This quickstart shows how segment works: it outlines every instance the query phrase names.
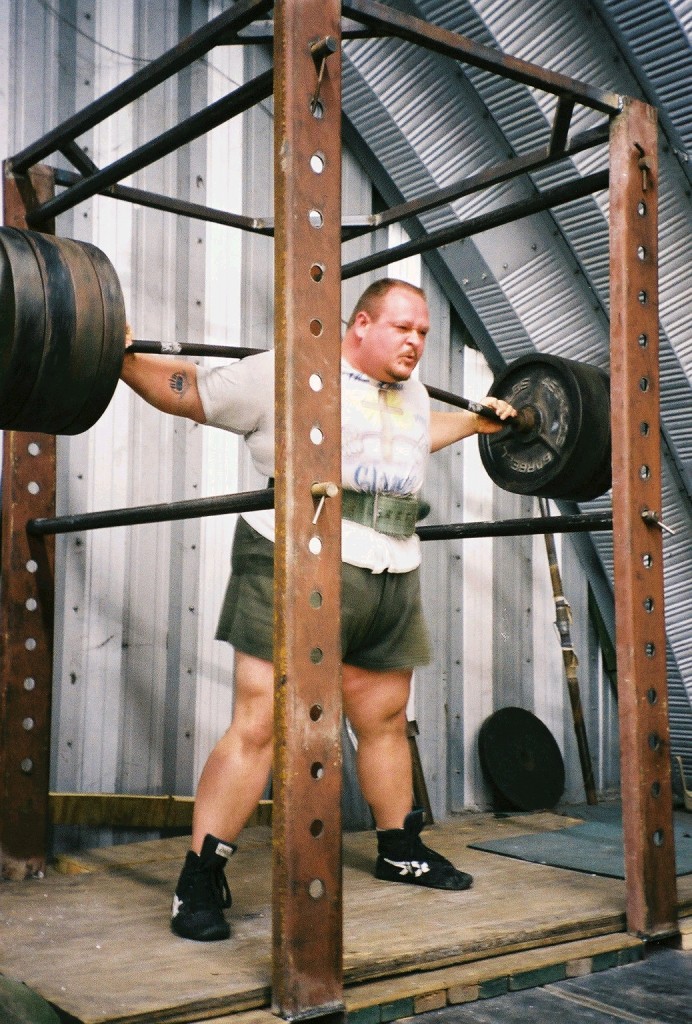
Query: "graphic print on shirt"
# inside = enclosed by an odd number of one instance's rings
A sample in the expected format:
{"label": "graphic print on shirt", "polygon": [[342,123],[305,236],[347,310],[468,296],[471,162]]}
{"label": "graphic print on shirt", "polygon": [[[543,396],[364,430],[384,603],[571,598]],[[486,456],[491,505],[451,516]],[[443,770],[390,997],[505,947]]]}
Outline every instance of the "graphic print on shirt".
{"label": "graphic print on shirt", "polygon": [[428,405],[424,389],[415,381],[392,384],[378,382],[350,368],[344,369],[341,388],[349,394],[342,399],[342,482],[345,487],[371,493],[378,491],[391,494],[408,495],[417,493],[422,486],[429,446]]}

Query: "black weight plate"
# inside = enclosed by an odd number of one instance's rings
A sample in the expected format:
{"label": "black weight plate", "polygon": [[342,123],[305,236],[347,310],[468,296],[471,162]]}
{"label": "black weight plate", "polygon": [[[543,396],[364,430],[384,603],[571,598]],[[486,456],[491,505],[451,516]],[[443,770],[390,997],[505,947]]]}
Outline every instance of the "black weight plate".
{"label": "black weight plate", "polygon": [[125,350],[125,339],[126,317],[124,301],[118,277],[111,263],[102,251],[89,243],[78,243],[84,258],[91,263],[96,282],[92,301],[100,310],[100,331],[102,343],[99,349],[98,367],[92,377],[89,394],[77,416],[63,432],[74,435],[88,429],[100,418],[113,397],[121,371]]}
{"label": "black weight plate", "polygon": [[12,429],[34,387],[43,354],[45,326],[45,302],[43,281],[34,252],[22,231],[2,227],[0,231],[0,331],[0,429]]}
{"label": "black weight plate", "polygon": [[76,326],[76,316],[73,286],[68,266],[54,237],[26,231],[25,236],[33,249],[43,278],[46,318],[42,358],[35,384],[14,429],[40,431],[53,434],[58,432],[62,423],[72,417],[76,399],[75,390],[79,391],[79,381],[76,385],[72,364],[72,349]]}
{"label": "black weight plate", "polygon": [[561,474],[555,477],[550,484],[551,494],[543,496],[578,501],[590,500],[606,492],[611,485],[610,383],[608,375],[599,369],[590,365],[571,362],[570,368],[580,392],[582,413],[579,432],[571,455]]}
{"label": "black weight plate", "polygon": [[480,454],[486,471],[499,486],[514,493],[553,496],[545,492],[568,464],[578,438],[582,415],[580,391],[565,361],[552,356],[530,355],[518,359],[495,381],[490,393],[509,402],[519,409],[529,405],[538,411],[539,421],[536,429],[523,433],[508,427],[495,434],[479,435]]}
{"label": "black weight plate", "polygon": [[557,803],[564,790],[565,776],[563,759],[558,746],[549,729],[532,712],[516,707],[506,707],[497,711],[486,719],[480,729],[478,743],[481,766],[485,776],[510,808],[526,811],[551,808]]}
{"label": "black weight plate", "polygon": [[550,355],[531,354],[518,359],[495,381],[490,393],[513,403],[516,408],[531,407],[538,413],[538,423],[534,429],[524,433],[508,427],[497,433],[479,436],[479,447],[483,465],[493,481],[510,492],[582,501],[604,492],[609,487],[610,431],[607,377],[598,368]]}

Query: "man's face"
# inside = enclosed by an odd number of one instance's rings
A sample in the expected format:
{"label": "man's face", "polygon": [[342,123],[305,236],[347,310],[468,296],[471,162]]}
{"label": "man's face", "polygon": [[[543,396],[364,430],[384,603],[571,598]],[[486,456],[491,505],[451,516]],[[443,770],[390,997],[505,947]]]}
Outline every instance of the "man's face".
{"label": "man's face", "polygon": [[374,318],[362,311],[357,314],[354,325],[359,340],[358,357],[359,364],[358,369],[377,380],[390,383],[403,381],[408,379],[422,356],[429,327],[429,317],[427,301],[411,289],[394,287],[386,293]]}

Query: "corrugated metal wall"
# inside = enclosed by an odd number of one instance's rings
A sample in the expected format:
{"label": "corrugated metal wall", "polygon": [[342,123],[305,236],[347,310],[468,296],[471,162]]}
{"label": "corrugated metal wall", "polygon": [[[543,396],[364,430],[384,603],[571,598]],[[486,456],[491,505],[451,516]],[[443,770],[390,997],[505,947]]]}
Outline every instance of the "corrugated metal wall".
{"label": "corrugated metal wall", "polygon": [[[52,787],[59,790],[191,794],[208,750],[229,719],[232,706],[230,649],[211,638],[227,575],[233,516],[98,531],[59,538]],[[582,799],[583,792],[566,694],[543,540],[513,539],[427,544],[423,582],[436,659],[417,675],[413,711],[420,727],[423,764],[436,815],[487,805],[488,794],[477,762],[478,727],[495,708],[512,703],[534,710],[549,725],[566,757],[568,800]],[[136,337],[268,346],[272,337],[272,258],[269,240],[97,198],[60,219],[59,234],[92,241],[106,252],[119,272]],[[163,0],[155,4],[101,0],[0,0],[0,86],[2,155],[10,155],[122,79],[229,4]],[[59,440],[59,513],[178,500],[257,486],[257,479],[233,436],[160,415],[120,385],[107,413],[88,434]],[[135,185],[255,216],[271,213],[271,101],[241,120],[220,128],[136,176]],[[265,52],[224,47],[83,139],[97,165],[104,165],[221,95],[268,60]],[[587,581],[569,540],[560,546],[566,594],[571,604],[597,782],[602,789],[618,784],[616,712],[587,615]],[[495,490],[481,469],[475,441],[434,457],[428,494],[433,506],[430,523],[538,513],[532,503]],[[475,397],[484,394],[491,377],[483,356],[463,343],[468,337],[437,285],[416,260],[395,273],[420,277],[429,292],[434,328],[420,376],[427,382]],[[345,156],[344,214],[370,212],[372,184],[355,160]],[[57,841],[61,847],[110,840],[111,834],[61,829]],[[344,318],[366,282],[354,281],[344,287]],[[351,242],[349,258],[373,242]]]}

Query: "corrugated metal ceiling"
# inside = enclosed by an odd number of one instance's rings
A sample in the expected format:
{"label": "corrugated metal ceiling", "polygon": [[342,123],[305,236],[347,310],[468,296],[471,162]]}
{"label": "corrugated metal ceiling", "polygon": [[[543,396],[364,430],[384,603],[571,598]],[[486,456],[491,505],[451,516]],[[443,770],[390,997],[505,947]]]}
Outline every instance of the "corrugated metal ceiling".
{"label": "corrugated metal ceiling", "polygon": [[[676,694],[674,732],[678,746],[692,756],[689,708],[678,697],[686,691],[692,701],[692,646],[688,637],[692,611],[692,519],[690,501],[692,482],[692,265],[689,252],[691,213],[689,149],[692,135],[692,3],[688,0],[565,0],[507,2],[503,0],[396,0],[387,4],[495,48],[598,87],[640,97],[660,109],[660,305],[662,416],[664,435],[664,513],[677,532],[665,540],[667,621],[671,688]],[[556,98],[396,41],[376,39],[348,43],[345,48],[344,110],[352,126],[354,143],[386,200],[409,199],[507,158],[548,143]],[[602,193],[448,246],[431,256],[439,278],[479,346],[494,366],[532,349],[608,366],[608,194]],[[465,199],[409,225],[412,234],[472,216],[608,165],[604,147],[582,153],[552,168]],[[577,106],[571,124],[571,136],[603,121],[602,115]],[[598,534],[594,541],[603,563],[610,570],[610,538]]]}

